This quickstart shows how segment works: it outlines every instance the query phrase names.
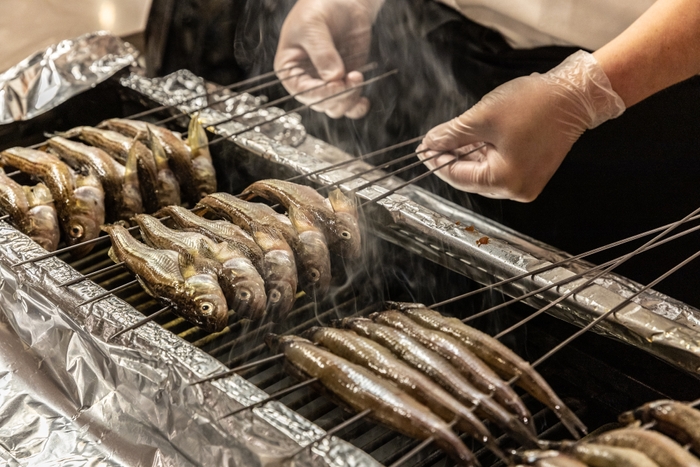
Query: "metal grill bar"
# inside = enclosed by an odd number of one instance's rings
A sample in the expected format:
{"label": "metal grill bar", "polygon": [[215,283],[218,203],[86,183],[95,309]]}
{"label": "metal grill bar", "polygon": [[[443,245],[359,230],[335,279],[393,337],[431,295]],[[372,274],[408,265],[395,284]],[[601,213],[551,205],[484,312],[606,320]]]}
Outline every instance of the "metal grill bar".
{"label": "metal grill bar", "polygon": [[134,324],[123,329],[112,335],[108,340],[112,340],[127,332],[140,327],[170,311],[172,307],[169,305],[164,307]]}
{"label": "metal grill bar", "polygon": [[371,409],[366,409],[340,424],[329,430],[321,437],[296,451],[288,457],[290,459],[295,457],[303,452],[307,449],[317,444],[339,432],[349,426],[359,421],[367,416],[372,412]]}
{"label": "metal grill bar", "polygon": [[302,382],[269,395],[268,397],[257,402],[251,405],[245,406],[231,412],[221,417],[223,419],[264,404],[268,402],[308,386],[318,381],[318,378],[313,378],[306,381]]}

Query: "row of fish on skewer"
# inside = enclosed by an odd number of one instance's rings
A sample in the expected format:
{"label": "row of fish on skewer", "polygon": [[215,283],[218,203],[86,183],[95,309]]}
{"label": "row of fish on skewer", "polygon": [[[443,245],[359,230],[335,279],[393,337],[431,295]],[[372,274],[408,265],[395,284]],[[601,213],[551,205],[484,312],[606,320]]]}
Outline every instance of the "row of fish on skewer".
{"label": "row of fish on skewer", "polygon": [[550,442],[543,443],[548,449],[524,451],[516,454],[513,460],[521,465],[529,465],[540,467],[700,467],[700,459],[694,455],[700,454],[700,411],[684,403],[670,400],[658,400],[646,404],[636,409],[622,414],[618,420],[627,427],[610,430],[578,441]]}
{"label": "row of fish on skewer", "polygon": [[[159,210],[160,219],[146,214],[138,214],[133,218],[139,226],[144,243],[137,240],[121,224],[108,225],[103,228],[111,237],[110,257],[116,262],[123,262],[142,284],[147,292],[172,307],[176,313],[208,332],[221,331],[235,312],[236,318],[260,319],[267,316],[277,319],[284,316],[293,306],[299,287],[313,298],[321,298],[328,291],[331,281],[331,257],[352,261],[360,256],[361,239],[356,207],[353,201],[337,189],[326,198],[310,187],[279,180],[261,180],[252,184],[239,196],[223,193],[213,193],[202,198],[193,210],[174,205]],[[267,204],[243,200],[247,197],[261,197],[284,207],[288,215],[280,214]]]}
{"label": "row of fish on skewer", "polygon": [[319,389],[341,405],[358,413],[370,409],[370,417],[405,435],[422,440],[430,438],[461,465],[473,466],[480,465],[474,455],[453,430],[451,426],[483,443],[502,459],[507,459],[496,440],[481,419],[486,419],[524,445],[532,447],[537,446],[537,435],[530,412],[510,385],[512,381],[555,412],[575,438],[586,433],[586,427],[533,368],[510,349],[489,335],[419,304],[388,302],[385,310],[363,318],[346,318],[335,322],[336,327],[315,327],[298,336],[267,335],[268,347],[285,355],[285,368],[294,377],[304,380],[316,378]]}
{"label": "row of fish on skewer", "polygon": [[[216,191],[216,174],[209,151],[207,136],[196,115],[191,121],[186,142],[177,133],[159,126],[140,121],[124,119],[108,119],[95,127],[81,126],[53,136],[37,149],[14,147],[0,152],[0,211],[10,216],[11,223],[50,252],[56,249],[62,236],[67,245],[75,245],[96,238],[105,222],[128,221],[136,214],[155,211],[170,205],[193,205],[208,194]],[[35,186],[23,186],[6,175],[5,167],[12,167],[38,181]],[[77,258],[90,252],[92,245],[86,245],[72,252]]]}

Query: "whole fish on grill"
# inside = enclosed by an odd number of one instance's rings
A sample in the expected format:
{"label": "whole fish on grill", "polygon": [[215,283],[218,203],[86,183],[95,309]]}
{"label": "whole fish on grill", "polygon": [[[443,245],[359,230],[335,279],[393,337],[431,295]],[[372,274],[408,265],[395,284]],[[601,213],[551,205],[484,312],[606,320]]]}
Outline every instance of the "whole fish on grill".
{"label": "whole fish on grill", "polygon": [[577,443],[565,441],[561,445],[560,449],[588,465],[592,467],[659,467],[659,465],[641,452],[631,448],[617,447],[592,443]]}
{"label": "whole fish on grill", "polygon": [[479,413],[485,416],[524,444],[532,444],[536,439],[531,430],[487,395],[479,391],[470,383],[446,360],[434,352],[422,346],[419,342],[400,331],[392,327],[376,323],[366,318],[345,318],[339,323],[345,327],[380,344],[390,350],[402,360],[428,376],[452,394],[460,401],[473,407]]}
{"label": "whole fish on grill", "polygon": [[269,213],[269,207],[261,204],[244,202],[230,194],[224,193],[214,193],[203,198],[198,205],[219,216],[226,218],[249,233],[260,247],[264,255],[264,269],[263,277],[267,287],[268,305],[269,311],[274,315],[284,316],[290,310],[294,303],[297,284],[297,274],[294,254],[281,231],[282,227],[278,227],[279,222],[275,223]]}
{"label": "whole fish on grill", "polygon": [[538,400],[554,411],[573,436],[579,438],[579,431],[586,434],[586,427],[564,403],[535,369],[506,346],[487,334],[466,325],[456,318],[448,318],[433,310],[428,309],[423,304],[399,303],[388,303],[390,307],[398,309],[422,326],[443,332],[458,339],[477,356],[486,363],[503,378],[510,378],[518,377],[517,384]]}
{"label": "whole fish on grill", "polygon": [[443,449],[462,465],[475,466],[480,465],[474,456],[444,421],[424,406],[392,384],[367,370],[316,346],[307,340],[296,336],[281,336],[267,335],[266,341],[270,347],[285,354],[285,366],[292,375],[300,379],[318,378],[321,385],[341,404],[358,413],[371,408],[370,418],[412,438],[423,440],[433,436],[436,444]]}
{"label": "whole fish on grill", "polygon": [[147,212],[155,212],[161,207],[180,203],[179,188],[173,187],[174,177],[172,179],[159,173],[159,168],[153,152],[145,145],[139,141],[113,131],[84,126],[80,126],[69,130],[59,135],[68,138],[78,138],[87,143],[103,150],[121,164],[126,165],[131,151],[136,159],[138,168],[137,173],[144,207]]}
{"label": "whole fish on grill", "polygon": [[18,229],[48,251],[53,251],[57,248],[60,238],[60,231],[58,219],[51,195],[45,185],[41,184],[31,187],[23,186],[8,177],[2,168],[0,168],[0,212],[9,215],[10,222]]}
{"label": "whole fish on grill", "polygon": [[226,243],[218,243],[199,233],[172,230],[161,223],[158,219],[146,214],[139,214],[134,218],[141,230],[143,238],[148,245],[156,248],[176,251],[182,254],[194,256],[196,265],[201,271],[216,274],[230,308],[243,317],[259,318],[263,316],[266,308],[266,300],[265,287],[263,280],[249,259],[241,252],[232,248]]}
{"label": "whole fish on grill", "polygon": [[254,212],[257,223],[280,233],[294,253],[296,263],[299,269],[298,275],[300,287],[312,296],[324,296],[328,290],[331,279],[331,271],[330,256],[324,235],[313,226],[303,215],[293,216],[293,221],[264,204],[247,202],[226,193],[214,193],[207,199],[203,200],[203,203],[218,204],[226,204],[230,210]]}
{"label": "whole fish on grill", "polygon": [[680,402],[668,400],[658,400],[644,405],[632,411],[623,413],[619,418],[619,422],[629,424],[637,420],[643,423],[655,422],[654,429],[663,433],[682,444],[691,444],[694,451],[700,454],[700,411]]}
{"label": "whole fish on grill", "polygon": [[447,422],[457,419],[456,427],[485,444],[500,457],[504,459],[504,455],[494,440],[490,432],[475,415],[460,402],[423,374],[398,359],[391,351],[371,340],[345,329],[314,327],[304,332],[302,336],[327,349],[334,354],[356,364],[366,368],[395,384],[402,390],[430,409]]}
{"label": "whole fish on grill", "polygon": [[537,467],[586,467],[586,464],[567,454],[560,452],[551,450],[543,451],[536,451],[526,451],[519,453],[515,456],[517,462],[518,462]]}
{"label": "whole fish on grill", "polygon": [[[42,181],[50,191],[58,214],[66,243],[72,246],[97,237],[105,218],[104,201],[104,193],[99,183],[94,177],[77,175],[63,162],[54,155],[31,149],[17,147],[8,149],[0,153],[0,166],[9,165]],[[87,254],[92,250],[93,245],[86,245],[72,251],[73,255],[80,256]]]}
{"label": "whole fish on grill", "polygon": [[493,394],[494,399],[513,413],[519,416],[523,423],[531,427],[534,432],[530,413],[516,392],[458,340],[441,332],[422,327],[405,315],[395,309],[371,314],[369,318],[380,324],[385,324],[400,330],[449,361],[479,390],[488,394]]}
{"label": "whole fish on grill", "polygon": [[199,113],[195,113],[192,117],[188,129],[187,144],[191,152],[191,157],[195,180],[196,185],[199,192],[202,196],[216,192],[217,186],[216,172],[214,168],[209,148],[208,138],[199,118]]}
{"label": "whole fish on grill", "polygon": [[253,264],[260,273],[264,274],[264,259],[262,250],[251,236],[236,225],[228,221],[222,220],[211,220],[198,216],[191,211],[181,206],[169,206],[158,210],[157,217],[163,217],[168,216],[173,223],[183,230],[197,232],[206,236],[219,243],[227,243],[233,248],[242,252]]}
{"label": "whole fish on grill", "polygon": [[631,448],[641,452],[660,466],[667,467],[700,467],[700,460],[688,452],[680,445],[666,436],[660,433],[652,431],[634,428],[625,428],[611,431],[597,436],[594,440],[595,443],[619,447]]}
{"label": "whole fish on grill", "polygon": [[50,151],[62,159],[75,170],[89,170],[98,178],[105,192],[105,207],[108,221],[127,220],[136,214],[143,212],[142,198],[137,186],[133,187],[134,179],[132,174],[128,181],[129,185],[126,184],[126,168],[101,149],[90,146],[58,136],[49,139],[46,143]]}
{"label": "whole fish on grill", "polygon": [[[244,192],[259,196],[285,206],[288,210],[292,208],[299,214],[304,214],[306,218],[325,234],[331,251],[343,257],[351,259],[358,258],[361,252],[361,239],[358,218],[345,211],[335,212],[328,201],[320,195],[317,191],[310,187],[280,180],[261,180],[250,185]],[[339,190],[333,194],[335,198],[345,197]],[[340,200],[335,203],[341,205]]]}
{"label": "whole fish on grill", "polygon": [[128,269],[135,275],[148,294],[171,305],[176,313],[194,324],[209,332],[219,332],[226,326],[228,318],[228,305],[215,275],[198,272],[194,266],[194,259],[171,250],[160,250],[152,248],[134,239],[125,227],[117,224],[104,226],[104,229],[112,239],[112,246],[109,251],[110,258],[116,262],[124,262]]}
{"label": "whole fish on grill", "polygon": [[169,205],[181,205],[181,191],[177,178],[171,169],[169,163],[169,159],[165,149],[158,138],[157,138],[148,126],[147,136],[148,146],[154,157],[156,165],[158,177],[159,197]]}
{"label": "whole fish on grill", "polygon": [[[152,132],[166,152],[169,164],[178,182],[183,198],[193,205],[209,192],[201,192],[196,181],[191,152],[188,145],[184,142],[178,134],[164,127],[137,120],[115,118],[106,120],[97,125],[97,128],[102,128],[118,132],[131,138],[136,138],[144,143],[148,143],[148,131]],[[215,191],[215,185],[211,192]]]}

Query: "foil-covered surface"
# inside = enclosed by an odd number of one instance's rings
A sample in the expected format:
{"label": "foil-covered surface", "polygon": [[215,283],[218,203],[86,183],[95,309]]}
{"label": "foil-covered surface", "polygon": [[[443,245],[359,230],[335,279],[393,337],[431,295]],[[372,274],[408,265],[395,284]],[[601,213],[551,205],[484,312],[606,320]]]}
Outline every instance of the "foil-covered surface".
{"label": "foil-covered surface", "polygon": [[289,455],[321,438],[325,432],[276,401],[232,417],[222,418],[227,412],[262,400],[268,395],[237,375],[202,385],[190,386],[190,382],[227,369],[217,360],[152,322],[111,342],[110,335],[144,317],[117,297],[109,297],[85,306],[80,303],[105,291],[89,280],[64,288],[60,284],[81,275],[62,261],[53,257],[13,268],[21,260],[38,257],[46,251],[5,222],[0,223],[0,362],[4,363],[0,370],[0,457],[10,465],[86,465],[135,466],[216,466],[343,465],[370,467],[379,466],[370,456],[333,436],[290,460]]}
{"label": "foil-covered surface", "polygon": [[[365,208],[365,217],[377,235],[485,284],[531,271],[566,257],[565,253],[531,239],[415,186],[408,186]],[[596,327],[594,331],[611,336],[641,348],[693,374],[700,375],[700,335],[698,331],[700,310],[649,289]],[[211,130],[220,135],[237,135],[231,140],[242,150],[285,167],[296,173],[311,173],[351,156],[320,140],[308,135],[297,148],[269,139],[258,128],[238,135],[246,126],[236,122],[214,125],[226,118],[222,112],[208,109],[201,114]],[[564,300],[548,312],[575,325],[583,326],[618,305],[641,288],[639,284],[614,274],[607,274],[576,295]],[[572,276],[590,266],[587,262],[579,261],[539,274],[533,275],[502,288],[503,293],[514,297]],[[313,181],[323,185],[333,184],[369,166],[361,161],[343,168],[312,176]],[[574,289],[584,281],[577,280],[532,297],[526,302],[538,308]],[[397,187],[403,181],[391,178],[361,190],[356,195],[363,200],[372,200]],[[364,185],[369,179],[362,177],[340,185],[348,190]],[[130,86],[139,92],[148,93],[148,88],[132,82]],[[489,238],[488,244],[476,241],[485,236]],[[474,231],[465,230],[464,225],[473,225]]]}
{"label": "foil-covered surface", "polygon": [[34,54],[0,75],[0,124],[30,119],[50,110],[77,94],[97,85],[123,68],[135,62],[138,53],[134,48],[117,37],[105,32],[96,32],[84,35],[75,39],[62,41],[55,45]]}

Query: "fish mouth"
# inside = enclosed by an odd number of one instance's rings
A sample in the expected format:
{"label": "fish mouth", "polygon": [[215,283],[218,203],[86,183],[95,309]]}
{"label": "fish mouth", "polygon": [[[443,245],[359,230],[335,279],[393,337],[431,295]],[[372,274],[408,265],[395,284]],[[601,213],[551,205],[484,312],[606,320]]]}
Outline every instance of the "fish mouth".
{"label": "fish mouth", "polygon": [[340,212],[342,213],[336,213],[337,220],[336,235],[336,243],[340,250],[341,255],[348,259],[356,259],[360,257],[361,253],[361,235],[358,221],[349,214]]}
{"label": "fish mouth", "polygon": [[331,276],[331,269],[330,254],[325,239],[319,232],[308,231],[300,233],[301,250],[299,253],[299,262],[303,267],[300,276],[302,289],[308,292],[312,291],[323,296],[327,293],[330,286]]}

